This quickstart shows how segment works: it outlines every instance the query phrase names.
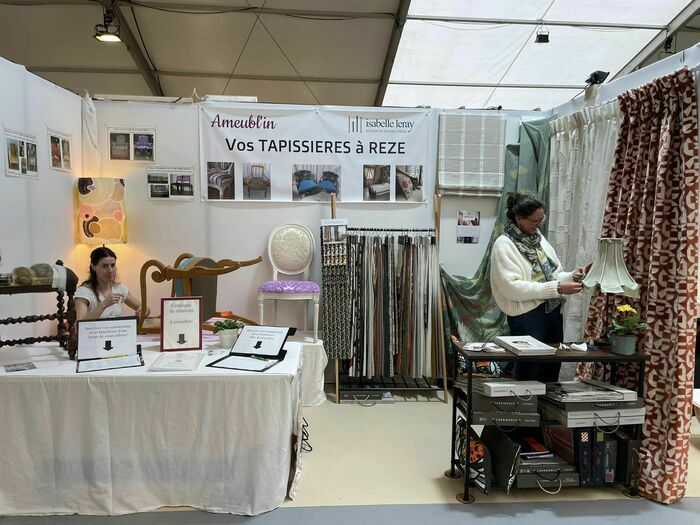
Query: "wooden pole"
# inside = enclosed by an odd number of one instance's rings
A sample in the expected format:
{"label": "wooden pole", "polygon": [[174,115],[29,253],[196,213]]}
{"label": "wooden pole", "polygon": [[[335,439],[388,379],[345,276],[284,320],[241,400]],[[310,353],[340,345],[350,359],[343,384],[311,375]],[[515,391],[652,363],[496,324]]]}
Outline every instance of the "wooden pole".
{"label": "wooden pole", "polygon": [[[439,306],[437,318],[438,320],[438,334],[439,338],[438,345],[442,362],[443,378],[443,393],[444,395],[443,402],[448,404],[447,368],[446,351],[444,341],[444,327],[443,310],[445,302],[444,293],[442,286],[441,280],[438,276],[439,296]],[[440,241],[441,196],[436,194],[434,197],[434,204],[435,226],[438,253],[439,253]]]}

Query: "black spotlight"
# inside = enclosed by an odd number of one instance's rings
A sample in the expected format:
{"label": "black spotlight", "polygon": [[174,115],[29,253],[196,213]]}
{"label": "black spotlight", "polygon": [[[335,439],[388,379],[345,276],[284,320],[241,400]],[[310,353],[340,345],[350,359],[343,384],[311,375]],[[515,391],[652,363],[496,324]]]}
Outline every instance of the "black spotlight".
{"label": "black spotlight", "polygon": [[588,85],[602,84],[606,80],[610,73],[605,71],[597,70],[590,74],[586,81],[587,86]]}
{"label": "black spotlight", "polygon": [[536,34],[535,43],[541,44],[550,42],[549,33],[549,31],[545,28],[541,28],[539,29],[538,29]]}

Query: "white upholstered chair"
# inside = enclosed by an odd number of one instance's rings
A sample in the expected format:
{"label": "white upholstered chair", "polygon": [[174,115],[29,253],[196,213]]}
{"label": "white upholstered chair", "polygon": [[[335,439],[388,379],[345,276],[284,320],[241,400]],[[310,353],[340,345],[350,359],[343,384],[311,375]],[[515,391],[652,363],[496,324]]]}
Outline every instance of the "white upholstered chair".
{"label": "white upholstered chair", "polygon": [[[270,234],[268,245],[268,253],[273,269],[273,280],[261,284],[258,289],[259,317],[259,324],[264,326],[264,304],[266,300],[275,300],[275,318],[276,316],[276,301],[282,300],[295,301],[313,301],[313,331],[314,341],[317,341],[319,309],[320,288],[317,284],[308,280],[310,267],[314,254],[314,239],[310,230],[304,226],[292,224],[276,227]],[[293,280],[279,279],[280,273],[284,276],[293,275],[302,275],[302,280]],[[308,308],[304,302],[304,327],[308,330]]]}

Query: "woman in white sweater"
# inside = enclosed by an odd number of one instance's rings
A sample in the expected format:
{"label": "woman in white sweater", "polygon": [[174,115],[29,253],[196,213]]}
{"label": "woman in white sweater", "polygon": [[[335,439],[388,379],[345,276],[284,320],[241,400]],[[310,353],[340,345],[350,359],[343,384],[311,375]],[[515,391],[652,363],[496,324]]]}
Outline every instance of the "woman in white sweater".
{"label": "woman in white sweater", "polygon": [[[563,272],[560,262],[554,250],[537,228],[545,219],[543,204],[533,196],[515,193],[510,193],[507,202],[507,216],[509,220],[502,235],[497,238],[492,249],[490,279],[493,295],[498,306],[506,315],[511,335],[530,335],[543,342],[556,343],[563,341],[563,320],[560,308],[563,301],[563,296],[579,293],[582,289],[581,282],[588,268],[580,268],[573,272]],[[558,381],[560,363],[516,363],[515,378],[521,380]]]}

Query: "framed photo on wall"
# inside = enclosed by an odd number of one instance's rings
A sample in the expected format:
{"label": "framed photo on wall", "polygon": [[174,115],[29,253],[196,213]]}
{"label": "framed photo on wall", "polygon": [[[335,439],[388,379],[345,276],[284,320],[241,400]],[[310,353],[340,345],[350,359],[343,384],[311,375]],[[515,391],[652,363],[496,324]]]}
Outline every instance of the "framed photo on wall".
{"label": "framed photo on wall", "polygon": [[149,162],[155,162],[156,158],[156,130],[153,128],[112,128],[107,128],[108,136],[108,140],[109,160],[119,160]]}
{"label": "framed photo on wall", "polygon": [[201,297],[174,297],[161,299],[161,351],[201,350],[202,346],[202,329]]}
{"label": "framed photo on wall", "polygon": [[49,161],[52,169],[71,172],[72,171],[71,154],[71,139],[70,135],[49,129]]}

